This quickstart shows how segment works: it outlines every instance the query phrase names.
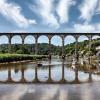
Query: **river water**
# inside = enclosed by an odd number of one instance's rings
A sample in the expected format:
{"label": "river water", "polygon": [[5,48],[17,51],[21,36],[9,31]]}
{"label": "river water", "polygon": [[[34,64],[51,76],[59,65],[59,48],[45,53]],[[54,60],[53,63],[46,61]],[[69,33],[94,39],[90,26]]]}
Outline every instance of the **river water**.
{"label": "river water", "polygon": [[[13,81],[17,82],[21,80],[22,73],[22,69],[24,69],[24,77],[27,82],[32,82],[35,78],[35,71],[36,65],[37,63],[41,63],[43,65],[37,68],[39,70],[37,71],[38,79],[42,82],[44,82],[48,80],[49,74],[49,69],[48,65],[51,66],[51,77],[54,82],[59,82],[62,78],[62,65],[64,68],[64,79],[69,82],[76,80],[76,78],[76,76],[79,82],[78,83],[75,81],[75,85],[74,83],[72,84],[67,83],[65,84],[30,84],[24,83],[26,84],[12,84],[14,83],[6,84],[0,84],[0,100],[100,100],[100,79],[100,75],[87,73],[88,72],[78,71],[77,70],[78,74],[76,74],[76,71],[72,69],[67,67],[67,62],[62,62],[62,60],[57,59],[49,61],[48,60],[35,62],[20,63],[16,64],[8,64],[0,65],[0,83],[1,81],[5,82],[8,78],[9,71],[8,73],[9,67],[11,72],[11,77]],[[88,81],[90,78],[90,74],[91,76],[91,80],[90,82]],[[81,84],[82,83],[84,84]]]}

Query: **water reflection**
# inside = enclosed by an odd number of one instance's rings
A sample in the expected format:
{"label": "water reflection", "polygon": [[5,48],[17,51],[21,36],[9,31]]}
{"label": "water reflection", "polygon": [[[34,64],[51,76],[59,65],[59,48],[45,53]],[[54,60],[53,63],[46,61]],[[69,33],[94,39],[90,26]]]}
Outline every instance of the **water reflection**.
{"label": "water reflection", "polygon": [[11,100],[99,100],[100,98],[100,89],[98,89],[99,85],[99,83],[96,83],[92,84],[88,83],[86,84],[68,85],[61,85],[55,84],[57,85],[3,85],[1,86],[0,84],[0,100],[8,100],[8,97]]}
{"label": "water reflection", "polygon": [[[66,60],[62,60],[58,59],[56,60],[50,60],[34,62],[25,63],[13,64],[6,64],[0,65],[0,82],[1,82],[5,83],[3,82],[18,83],[67,83],[72,84],[88,82],[96,81],[100,81],[100,75],[94,73],[93,70],[90,69],[86,71],[80,70],[79,65],[75,68],[77,69],[73,69],[67,66],[70,66],[68,65]],[[39,64],[40,62],[41,66],[36,65]]]}
{"label": "water reflection", "polygon": [[16,66],[15,68],[11,70],[11,78],[15,81],[20,81],[21,77],[21,72]]}

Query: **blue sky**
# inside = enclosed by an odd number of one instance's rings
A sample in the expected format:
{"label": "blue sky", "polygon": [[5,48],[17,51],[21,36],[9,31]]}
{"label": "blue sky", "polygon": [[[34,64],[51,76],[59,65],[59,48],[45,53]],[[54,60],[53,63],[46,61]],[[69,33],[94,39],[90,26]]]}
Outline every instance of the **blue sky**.
{"label": "blue sky", "polygon": [[[0,0],[0,32],[100,32],[100,0]],[[40,39],[41,41],[44,39]]]}

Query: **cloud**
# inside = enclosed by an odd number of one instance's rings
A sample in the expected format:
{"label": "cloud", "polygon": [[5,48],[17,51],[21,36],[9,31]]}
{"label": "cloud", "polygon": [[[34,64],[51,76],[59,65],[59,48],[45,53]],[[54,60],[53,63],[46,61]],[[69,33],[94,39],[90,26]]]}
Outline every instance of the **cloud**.
{"label": "cloud", "polygon": [[40,15],[40,16],[42,19],[44,23],[45,24],[50,26],[51,27],[56,28],[56,29],[60,27],[60,25],[64,23],[68,23],[69,19],[69,10],[72,4],[73,5],[76,3],[72,1],[74,0],[59,0],[55,5],[56,0],[37,0],[39,1],[35,0],[35,2],[32,6],[31,4],[30,7],[31,10],[39,15]]}
{"label": "cloud", "polygon": [[74,27],[74,31],[77,32],[89,32],[93,33],[96,32],[100,32],[100,23],[96,23],[98,24],[75,24]]}
{"label": "cloud", "polygon": [[59,17],[60,21],[60,23],[67,23],[69,20],[69,10],[72,5],[75,5],[75,1],[71,0],[60,0],[56,9],[56,11]]}
{"label": "cloud", "polygon": [[25,17],[21,12],[21,7],[13,3],[8,3],[7,0],[0,0],[0,14],[1,14],[9,20],[9,18],[11,22],[12,21],[16,22],[17,25],[21,27],[25,27],[31,24],[36,24],[36,21],[34,20],[29,19],[25,18]]}
{"label": "cloud", "polygon": [[41,16],[43,21],[43,22],[52,27],[58,28],[59,26],[59,24],[55,16],[54,17],[53,8],[53,0],[37,0],[39,1],[35,0],[36,1],[36,5],[34,5],[34,4],[30,6],[31,10],[35,12]]}
{"label": "cloud", "polygon": [[100,32],[100,23],[95,25],[95,30],[96,28],[97,32]]}
{"label": "cloud", "polygon": [[75,24],[74,27],[76,32],[83,32],[81,31],[86,32],[93,32],[95,30],[93,26],[91,25],[85,24],[81,25],[83,24]]}
{"label": "cloud", "polygon": [[98,1],[96,12],[96,14],[100,14],[100,1]]}
{"label": "cloud", "polygon": [[79,9],[81,13],[80,18],[81,20],[81,18],[85,20],[86,22],[90,22],[92,18],[95,14],[96,9],[98,2],[98,0],[84,0],[82,4],[80,5]]}

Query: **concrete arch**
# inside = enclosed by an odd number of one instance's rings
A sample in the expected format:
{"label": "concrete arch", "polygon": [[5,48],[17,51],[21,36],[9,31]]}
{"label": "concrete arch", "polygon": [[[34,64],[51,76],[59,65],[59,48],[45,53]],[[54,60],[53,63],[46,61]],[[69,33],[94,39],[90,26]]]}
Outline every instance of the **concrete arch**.
{"label": "concrete arch", "polygon": [[35,37],[32,35],[27,35],[24,40],[24,44],[34,44],[35,42]]}
{"label": "concrete arch", "polygon": [[[59,46],[63,45],[62,44],[62,37],[58,35],[53,35],[55,36],[52,36],[51,40],[51,44]],[[54,39],[54,40],[53,41],[53,39]],[[60,42],[60,40],[61,40],[61,41]]]}
{"label": "concrete arch", "polygon": [[71,35],[67,35],[64,40],[66,46],[66,44],[74,43],[76,41],[75,37]]}
{"label": "concrete arch", "polygon": [[89,40],[89,37],[85,35],[80,35],[78,38],[78,42],[82,42],[86,40]]}
{"label": "concrete arch", "polygon": [[49,43],[49,39],[48,36],[44,35],[40,35],[38,38],[38,43]]}
{"label": "concrete arch", "polygon": [[11,44],[22,44],[22,37],[19,35],[15,35],[13,36],[12,36],[11,40]]}
{"label": "concrete arch", "polygon": [[0,44],[9,44],[9,39],[7,35],[0,35]]}

